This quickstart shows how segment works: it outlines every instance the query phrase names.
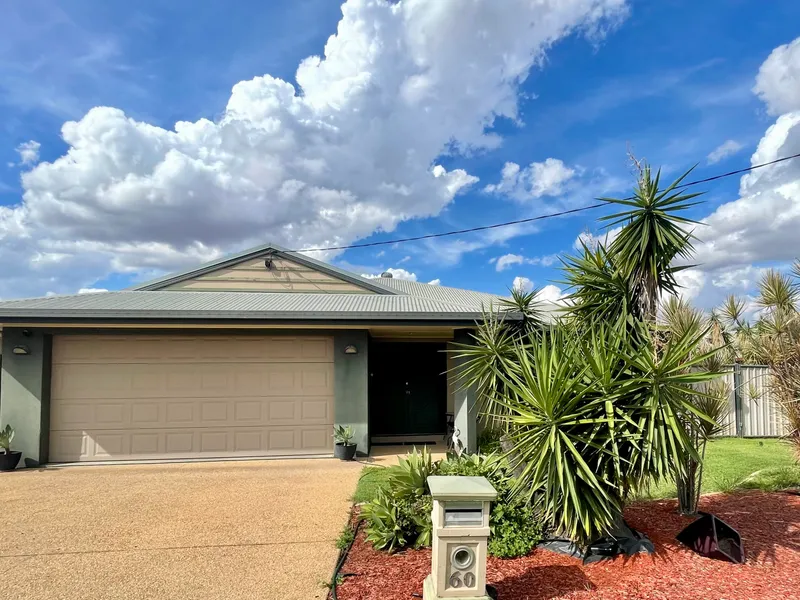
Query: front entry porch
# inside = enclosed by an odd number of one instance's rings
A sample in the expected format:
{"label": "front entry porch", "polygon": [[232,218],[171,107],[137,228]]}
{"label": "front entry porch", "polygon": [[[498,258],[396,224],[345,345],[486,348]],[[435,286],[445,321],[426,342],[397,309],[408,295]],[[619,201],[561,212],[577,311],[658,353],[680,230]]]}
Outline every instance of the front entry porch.
{"label": "front entry porch", "polygon": [[448,367],[447,343],[441,342],[390,341],[372,340],[370,345],[369,368],[369,392],[370,434],[372,446],[403,443],[442,443],[447,431]]}

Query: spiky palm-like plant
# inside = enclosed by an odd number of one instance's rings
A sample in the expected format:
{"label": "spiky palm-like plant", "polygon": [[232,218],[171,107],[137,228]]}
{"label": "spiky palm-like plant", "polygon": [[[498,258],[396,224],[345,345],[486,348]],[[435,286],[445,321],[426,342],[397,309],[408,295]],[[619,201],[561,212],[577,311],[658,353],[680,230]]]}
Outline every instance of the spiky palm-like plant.
{"label": "spiky palm-like plant", "polygon": [[[689,455],[700,461],[684,424],[693,419],[707,419],[690,399],[700,393],[698,385],[711,380],[716,374],[694,369],[709,357],[695,351],[706,332],[688,332],[684,337],[669,339],[658,353],[647,333],[632,337],[624,325],[593,323],[589,328],[566,324],[552,327],[534,341],[514,343],[515,368],[497,372],[504,385],[495,400],[504,406],[514,451],[508,456],[516,476],[513,491],[538,503],[555,528],[572,539],[585,543],[612,529],[619,519],[627,496],[650,482],[668,478],[683,470],[682,456]],[[642,346],[641,339],[651,341]]]}
{"label": "spiky palm-like plant", "polygon": [[609,217],[613,225],[622,225],[620,234],[609,245],[583,246],[580,255],[563,260],[567,283],[571,289],[563,316],[548,328],[520,335],[507,319],[488,317],[475,335],[477,345],[458,349],[465,366],[465,382],[477,385],[491,416],[504,424],[512,447],[507,453],[516,477],[514,491],[538,503],[558,531],[584,543],[612,530],[620,521],[626,497],[649,482],[684,474],[686,456],[701,460],[686,424],[696,421],[712,421],[691,400],[718,374],[700,367],[716,353],[698,350],[710,332],[693,330],[662,339],[655,325],[655,308],[662,295],[676,292],[674,259],[691,255],[690,235],[682,226],[692,222],[679,214],[696,195],[676,192],[685,175],[664,190],[659,190],[659,174],[653,178],[645,166],[632,200],[607,199],[608,203],[625,205],[628,210]]}
{"label": "spiky palm-like plant", "polygon": [[649,165],[644,164],[640,172],[638,183],[631,198],[601,198],[604,202],[628,208],[622,211],[600,219],[609,222],[608,227],[621,225],[622,229],[609,245],[608,251],[614,265],[628,281],[636,302],[636,317],[655,322],[659,300],[664,293],[676,294],[679,288],[674,274],[688,266],[677,267],[671,264],[677,258],[689,258],[692,253],[691,235],[683,226],[696,223],[678,213],[699,203],[690,201],[702,193],[683,193],[679,191],[682,182],[692,170],[686,172],[664,189],[660,189],[660,170],[653,176]]}
{"label": "spiky palm-like plant", "polygon": [[732,340],[733,355],[736,360],[764,364],[770,366],[769,388],[785,417],[790,428],[785,438],[794,446],[796,454],[800,459],[800,307],[800,261],[796,261],[791,270],[792,276],[772,270],[766,271],[759,282],[759,292],[755,304],[761,315],[753,325],[744,317],[746,302],[730,297],[719,311],[725,316],[728,333]]}
{"label": "spiky palm-like plant", "polygon": [[[702,487],[703,461],[708,440],[722,431],[724,420],[729,412],[730,387],[721,379],[702,383],[696,387],[697,393],[686,397],[703,417],[691,412],[686,414],[684,424],[692,442],[692,446],[700,456],[699,460],[691,453],[684,453],[682,460],[684,469],[676,473],[675,477],[679,503],[679,512],[689,515],[696,514]],[[662,306],[662,333],[669,339],[682,337],[687,334],[697,334],[703,331],[707,332],[696,351],[707,355],[706,359],[695,368],[707,373],[719,373],[723,371],[722,353],[714,350],[725,350],[724,336],[718,335],[718,317],[713,314],[710,318],[681,298],[671,297]]]}

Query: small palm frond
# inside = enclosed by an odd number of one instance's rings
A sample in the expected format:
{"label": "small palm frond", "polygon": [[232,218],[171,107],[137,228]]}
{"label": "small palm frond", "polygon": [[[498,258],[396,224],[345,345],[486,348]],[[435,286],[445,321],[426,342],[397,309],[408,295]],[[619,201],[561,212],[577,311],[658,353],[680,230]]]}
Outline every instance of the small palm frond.
{"label": "small palm frond", "polygon": [[725,324],[731,327],[735,327],[743,325],[744,321],[744,316],[747,306],[746,300],[730,295],[725,300],[723,304],[718,311]]}
{"label": "small palm frond", "polygon": [[633,296],[628,280],[613,264],[604,245],[598,243],[591,248],[581,240],[581,251],[579,255],[565,257],[562,261],[564,266],[565,280],[561,282],[565,284],[571,292],[565,299],[568,307],[565,309],[569,314],[585,321],[603,321],[614,322],[621,316],[627,316],[638,308],[632,302]]}
{"label": "small palm frond", "polygon": [[543,309],[543,304],[539,297],[542,291],[537,289],[527,292],[518,288],[512,288],[510,291],[510,297],[501,299],[499,307],[501,311],[517,313],[521,315],[522,318],[519,329],[523,332],[528,332],[544,326]]}
{"label": "small palm frond", "polygon": [[759,282],[759,297],[756,304],[771,311],[796,312],[798,300],[800,300],[800,290],[792,281],[788,276],[773,269],[770,269],[764,274]]}

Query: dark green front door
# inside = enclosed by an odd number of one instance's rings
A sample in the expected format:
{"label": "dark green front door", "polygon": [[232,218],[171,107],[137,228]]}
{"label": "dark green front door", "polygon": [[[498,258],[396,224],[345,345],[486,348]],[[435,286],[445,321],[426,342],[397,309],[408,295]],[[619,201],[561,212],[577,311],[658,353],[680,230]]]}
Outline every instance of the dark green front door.
{"label": "dark green front door", "polygon": [[441,434],[445,432],[445,421],[447,386],[445,344],[417,342],[381,342],[371,341],[369,351],[371,435],[418,435]]}

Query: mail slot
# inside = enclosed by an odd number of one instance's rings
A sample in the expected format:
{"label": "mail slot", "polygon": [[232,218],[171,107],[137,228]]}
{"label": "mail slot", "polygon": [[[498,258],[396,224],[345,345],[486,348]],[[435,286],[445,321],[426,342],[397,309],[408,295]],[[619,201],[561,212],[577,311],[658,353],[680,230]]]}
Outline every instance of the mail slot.
{"label": "mail slot", "polygon": [[444,527],[480,527],[483,523],[483,507],[482,503],[458,502],[450,502],[445,505],[444,514]]}

